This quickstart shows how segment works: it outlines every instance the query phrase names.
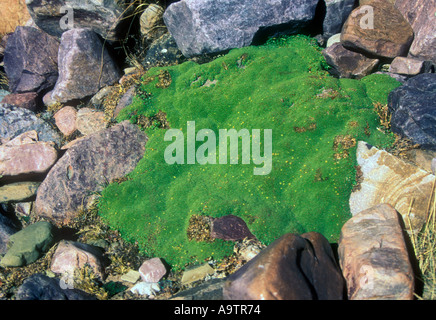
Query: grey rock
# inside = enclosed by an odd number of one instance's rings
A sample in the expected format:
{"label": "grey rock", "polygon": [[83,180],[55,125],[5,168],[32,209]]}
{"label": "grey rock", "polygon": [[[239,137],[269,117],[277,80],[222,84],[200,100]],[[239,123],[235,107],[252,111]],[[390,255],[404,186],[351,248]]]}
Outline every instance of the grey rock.
{"label": "grey rock", "polygon": [[192,288],[182,291],[171,297],[171,300],[223,300],[223,287],[225,283],[226,279],[222,278],[223,279],[213,279],[205,282]]}
{"label": "grey rock", "polygon": [[4,215],[0,213],[0,254],[5,254],[7,251],[7,245],[9,242],[10,236],[19,231],[18,227],[11,219]]}
{"label": "grey rock", "polygon": [[39,141],[43,141],[48,142],[53,141],[58,147],[61,142],[61,138],[58,132],[49,124],[40,118],[37,117],[35,113],[29,110],[5,104],[0,104],[0,140],[10,140],[25,132],[33,130],[37,132]]}
{"label": "grey rock", "polygon": [[59,68],[59,77],[53,90],[50,94],[51,100],[57,101],[63,103],[73,100],[80,99],[93,95],[105,86],[113,84],[118,81],[121,76],[121,72],[100,39],[95,32],[90,29],[73,29],[63,33],[59,50],[58,62]]}
{"label": "grey rock", "polygon": [[31,27],[19,26],[15,31],[8,39],[4,56],[4,68],[9,81],[9,87],[12,93],[21,93],[34,91],[39,93],[53,88],[58,76],[57,59],[59,46],[59,42],[54,38],[39,30]]}
{"label": "grey rock", "polygon": [[323,35],[327,38],[341,32],[342,27],[351,12],[354,8],[355,0],[324,0],[326,7],[326,12],[323,24]]}
{"label": "grey rock", "polygon": [[23,283],[18,289],[15,298],[17,300],[98,300],[95,296],[78,289],[65,287],[65,284],[62,284],[63,279],[51,278],[42,274],[33,274],[23,282]]}
{"label": "grey rock", "polygon": [[208,53],[218,52],[234,48],[238,48],[250,45],[260,29],[264,32],[266,28],[280,25],[282,29],[289,33],[296,33],[308,24],[314,17],[318,0],[272,0],[268,1],[260,0],[183,0],[171,4],[164,13],[164,21],[182,53],[187,57]]}
{"label": "grey rock", "polygon": [[179,49],[173,37],[168,32],[152,42],[150,46],[142,63],[146,68],[157,66],[165,66],[169,65],[176,64],[183,62],[184,58],[183,54]]}

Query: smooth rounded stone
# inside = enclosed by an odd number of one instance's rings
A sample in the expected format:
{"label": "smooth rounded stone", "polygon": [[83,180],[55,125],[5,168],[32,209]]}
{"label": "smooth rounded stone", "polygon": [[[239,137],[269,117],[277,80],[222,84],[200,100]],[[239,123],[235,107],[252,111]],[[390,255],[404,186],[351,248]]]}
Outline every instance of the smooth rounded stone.
{"label": "smooth rounded stone", "polygon": [[19,267],[31,264],[41,257],[52,245],[54,241],[54,228],[52,224],[44,221],[40,221],[30,225],[9,237],[10,242],[9,249],[1,260],[0,265],[4,267]]}
{"label": "smooth rounded stone", "polygon": [[19,26],[15,31],[8,39],[4,55],[4,68],[9,81],[9,87],[12,93],[37,92],[42,92],[53,87],[56,82],[58,75],[58,71],[56,63],[58,55],[59,45],[58,41],[42,31],[31,27]]}
{"label": "smooth rounded stone", "polygon": [[436,150],[436,74],[427,73],[418,75],[408,80],[404,85],[393,90],[388,97],[388,105],[391,116],[391,130],[395,133],[408,138],[414,143],[421,145],[421,147],[429,149]]}
{"label": "smooth rounded stone", "polygon": [[76,128],[85,136],[102,130],[106,128],[107,124],[105,120],[105,116],[104,112],[95,110],[90,108],[82,108],[78,110],[76,118]]}
{"label": "smooth rounded stone", "polygon": [[191,268],[192,269],[185,270],[182,276],[181,283],[183,285],[187,285],[200,280],[203,280],[206,276],[214,274],[215,270],[207,263],[203,264],[203,265]]}
{"label": "smooth rounded stone", "polygon": [[342,271],[347,284],[349,300],[414,300],[414,274],[405,240],[403,234],[403,221],[399,214],[391,205],[381,204],[360,212],[347,221],[342,228],[338,252]]}
{"label": "smooth rounded stone", "polygon": [[130,289],[131,292],[135,294],[146,296],[155,295],[157,291],[158,292],[160,291],[160,287],[158,283],[139,282]]}
{"label": "smooth rounded stone", "polygon": [[11,236],[17,232],[19,231],[19,229],[17,225],[8,217],[0,213],[0,255],[6,254],[7,250],[7,245]]}
{"label": "smooth rounded stone", "polygon": [[383,0],[374,0],[368,5],[360,6],[351,13],[344,25],[341,34],[341,42],[343,46],[351,50],[360,52],[372,56],[386,58],[394,58],[398,56],[406,56],[413,40],[414,34],[413,30],[409,23],[395,6],[387,1]]}
{"label": "smooth rounded stone", "polygon": [[39,188],[35,203],[35,217],[45,218],[57,224],[63,225],[67,223],[85,208],[89,206],[94,200],[93,193],[100,191],[106,183],[125,176],[135,168],[140,159],[144,156],[146,143],[148,138],[137,126],[126,120],[112,127],[89,135],[74,143],[56,163],[49,172]]}
{"label": "smooth rounded stone", "polygon": [[164,14],[164,22],[185,57],[190,57],[203,54],[225,51],[229,49],[249,46],[259,31],[265,31],[279,25],[286,25],[287,31],[297,33],[308,24],[314,18],[318,0],[282,0],[262,1],[240,0],[182,0],[169,5]]}
{"label": "smooth rounded stone", "polygon": [[34,274],[24,280],[23,284],[19,287],[15,296],[15,300],[98,300],[95,296],[78,289],[70,288],[64,288],[60,283],[61,280],[55,278],[51,278],[46,275],[38,273],[39,274]]}
{"label": "smooth rounded stone", "polygon": [[143,263],[139,269],[139,272],[141,276],[141,279],[145,282],[155,283],[160,281],[166,274],[167,270],[165,266],[160,258],[154,258],[147,260]]}
{"label": "smooth rounded stone", "polygon": [[326,46],[327,48],[331,46],[335,43],[339,43],[340,41],[341,34],[340,33],[336,33],[338,34],[335,34],[328,38]]}
{"label": "smooth rounded stone", "polygon": [[228,215],[217,219],[213,219],[211,229],[211,235],[210,235],[212,239],[220,239],[230,241],[234,241],[246,239],[254,239],[255,237],[250,231],[247,226],[244,220],[236,216],[232,215]]}
{"label": "smooth rounded stone", "polygon": [[104,280],[104,260],[102,252],[97,248],[91,245],[73,241],[61,240],[54,253],[51,261],[50,270],[55,273],[60,274],[65,274],[71,277],[74,276],[74,271],[80,269],[87,265],[92,268],[96,276]]}
{"label": "smooth rounded stone", "polygon": [[302,235],[288,234],[282,236],[260,252],[257,256],[248,262],[234,273],[228,276],[223,289],[223,300],[344,300],[345,283],[338,265],[335,260],[332,248],[326,239],[319,233],[311,232]]}
{"label": "smooth rounded stone", "polygon": [[370,74],[376,67],[379,63],[379,59],[371,59],[360,53],[349,50],[343,46],[341,42],[336,42],[322,51],[323,55],[327,63],[332,67],[329,72],[335,76],[342,78],[349,78],[360,79]]}
{"label": "smooth rounded stone", "polygon": [[42,183],[38,182],[33,182],[17,182],[9,184],[4,185],[0,187],[0,203],[13,202],[19,202],[27,200],[33,198],[36,194],[39,186]]}
{"label": "smooth rounded stone", "polygon": [[369,209],[381,203],[387,203],[392,205],[402,216],[406,222],[409,218],[413,232],[419,232],[427,219],[429,201],[433,193],[432,190],[435,179],[434,175],[383,150],[378,149],[360,140],[357,145],[356,158],[361,174],[360,181],[350,196],[349,202],[351,214],[355,215],[362,211]]}
{"label": "smooth rounded stone", "polygon": [[58,57],[59,77],[53,90],[49,93],[49,97],[44,97],[44,102],[51,101],[55,101],[63,103],[92,96],[98,92],[101,88],[116,83],[121,76],[120,70],[110,55],[108,50],[95,32],[90,29],[71,29],[62,34]]}
{"label": "smooth rounded stone", "polygon": [[0,138],[4,143],[18,136],[23,133],[34,130],[37,132],[38,140],[48,142],[53,141],[57,147],[60,145],[61,139],[60,135],[46,122],[40,118],[33,112],[29,110],[5,104],[0,104]]}
{"label": "smooth rounded stone", "polygon": [[413,1],[405,0],[396,0],[395,5],[412,27],[415,36],[409,51],[409,56],[423,60],[429,60],[436,64],[436,15],[434,14],[436,11],[436,2],[433,0],[417,0]]}
{"label": "smooth rounded stone", "polygon": [[39,106],[38,95],[36,92],[28,92],[24,93],[14,93],[6,95],[2,100],[2,104],[3,103],[30,110],[34,112],[38,109]]}
{"label": "smooth rounded stone", "polygon": [[8,145],[10,144],[0,145],[0,176],[20,176],[46,172],[54,165],[58,158],[58,154],[52,142],[34,142],[18,145]]}
{"label": "smooth rounded stone", "polygon": [[77,111],[74,107],[70,106],[66,106],[57,111],[54,115],[55,123],[58,128],[65,136],[69,136],[74,133],[77,129],[76,122],[77,115]]}
{"label": "smooth rounded stone", "polygon": [[114,0],[95,1],[75,0],[52,0],[48,1],[34,0],[26,0],[26,4],[29,12],[35,23],[40,29],[53,36],[57,37],[61,37],[64,32],[72,28],[89,28],[104,38],[111,41],[121,40],[124,35],[126,30],[125,25],[129,23],[128,17],[132,15],[133,6],[125,7],[120,1]]}
{"label": "smooth rounded stone", "polygon": [[425,61],[412,58],[400,57],[396,57],[392,62],[389,69],[389,72],[403,75],[412,76],[419,75],[417,74],[430,72],[433,65],[430,61]]}

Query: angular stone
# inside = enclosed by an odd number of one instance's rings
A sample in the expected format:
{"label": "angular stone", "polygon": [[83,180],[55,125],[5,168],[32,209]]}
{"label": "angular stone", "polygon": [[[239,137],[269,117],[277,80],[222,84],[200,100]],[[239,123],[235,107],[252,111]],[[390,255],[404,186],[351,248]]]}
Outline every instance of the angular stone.
{"label": "angular stone", "polygon": [[[113,0],[97,1],[71,0],[52,0],[48,1],[34,0],[26,0],[28,10],[34,21],[37,26],[49,34],[56,37],[61,37],[62,33],[71,27],[78,28],[89,28],[106,39],[113,41],[120,40],[125,32],[124,25],[129,22],[127,18],[131,13],[132,5],[129,10],[123,6],[120,1]],[[70,14],[73,21],[66,20]]]}
{"label": "angular stone", "polygon": [[425,148],[436,150],[436,74],[427,73],[416,76],[408,80],[406,84],[395,89],[389,94],[388,101],[388,105],[391,116],[391,130],[395,133],[408,138],[414,143],[418,144]]}
{"label": "angular stone", "polygon": [[141,277],[141,273],[140,275],[139,271],[133,270],[129,270],[127,273],[123,274],[120,278],[121,281],[127,281],[125,282],[136,283]]}
{"label": "angular stone", "polygon": [[115,118],[119,115],[120,111],[132,103],[134,97],[136,93],[136,89],[135,86],[133,86],[127,90],[125,94],[121,97],[114,111],[113,116]]}
{"label": "angular stone", "polygon": [[35,216],[45,217],[59,224],[67,223],[72,218],[79,213],[82,208],[86,208],[93,200],[92,193],[102,190],[104,184],[125,176],[135,168],[138,162],[143,156],[145,152],[145,145],[148,138],[139,128],[128,121],[124,121],[108,129],[89,135],[78,141],[71,147],[64,154],[52,168],[39,188],[35,204]]}
{"label": "angular stone", "polygon": [[93,95],[105,86],[113,84],[118,81],[121,76],[120,70],[106,48],[95,32],[90,29],[73,29],[67,31],[62,34],[58,57],[59,77],[53,90],[49,95],[49,98],[44,97],[45,101],[49,100],[56,101],[63,103],[70,101],[87,97]]}
{"label": "angular stone", "polygon": [[70,288],[65,288],[60,279],[52,278],[42,274],[38,273],[28,277],[18,289],[15,298],[17,300],[98,300],[95,296],[78,289]]}
{"label": "angular stone", "polygon": [[314,18],[318,0],[283,0],[262,1],[240,0],[183,0],[171,4],[164,13],[164,21],[182,53],[187,57],[208,53],[218,52],[234,48],[238,48],[250,45],[259,30],[279,25],[288,32],[297,33]]}
{"label": "angular stone", "polygon": [[203,265],[189,269],[190,270],[185,270],[182,276],[181,283],[183,285],[188,285],[192,283],[197,281],[202,280],[208,275],[214,274],[214,269],[207,263],[203,264]]}
{"label": "angular stone", "polygon": [[352,78],[359,79],[371,73],[376,67],[379,63],[379,59],[374,59],[368,58],[362,54],[347,49],[339,42],[337,42],[323,50],[323,56],[325,57],[326,61],[332,68],[328,71],[337,77],[344,78]]}
{"label": "angular stone", "polygon": [[7,244],[9,243],[10,237],[14,234],[19,231],[18,226],[8,217],[0,213],[0,255],[6,254],[7,250]]}
{"label": "angular stone", "polygon": [[425,222],[427,217],[428,205],[433,193],[432,188],[435,180],[435,176],[382,150],[380,150],[359,140],[357,150],[357,162],[361,170],[362,177],[357,189],[351,193],[349,202],[352,215],[356,215],[360,212],[368,209],[383,203],[389,204],[395,208],[402,216],[405,222],[410,214],[410,221],[412,228],[415,232],[419,231]]}
{"label": "angular stone", "polygon": [[386,0],[374,0],[368,5],[359,7],[353,10],[343,27],[341,35],[341,43],[347,48],[351,50],[360,52],[371,56],[389,58],[394,58],[398,56],[406,56],[413,40],[414,34],[411,26],[398,9]]}
{"label": "angular stone", "polygon": [[37,92],[43,92],[52,88],[56,82],[58,75],[57,61],[59,46],[59,42],[45,33],[32,27],[18,26],[15,31],[8,39],[4,55],[4,66],[9,82],[9,87],[12,93]]}
{"label": "angular stone", "polygon": [[409,51],[409,56],[423,60],[429,60],[436,64],[436,17],[435,13],[436,9],[436,2],[432,0],[417,0],[413,1],[405,0],[396,0],[395,5],[412,27],[415,34],[414,39]]}
{"label": "angular stone", "polygon": [[225,300],[310,300],[314,299],[325,300],[342,300],[344,296],[345,283],[340,270],[334,258],[333,252],[327,240],[319,233],[312,232],[301,235],[287,234],[276,240],[246,264],[228,277],[223,290],[223,296]]}
{"label": "angular stone", "polygon": [[143,263],[139,269],[139,272],[143,281],[145,282],[154,283],[158,282],[166,275],[167,271],[165,266],[162,262],[160,258],[154,258],[147,260]]}
{"label": "angular stone", "polygon": [[354,8],[355,0],[324,0],[326,7],[326,12],[325,17],[323,23],[323,37],[327,38],[341,32],[344,23]]}
{"label": "angular stone", "polygon": [[86,244],[78,242],[63,240],[61,240],[54,253],[51,261],[50,270],[55,273],[66,275],[73,277],[75,271],[82,268],[87,265],[92,268],[95,275],[101,279],[104,279],[104,261],[102,252],[96,247]]}
{"label": "angular stone", "polygon": [[414,275],[402,229],[402,219],[394,208],[387,204],[381,204],[356,214],[349,220],[343,226],[339,243],[339,255],[340,263],[348,288],[348,299],[353,300],[412,300],[414,296]]}
{"label": "angular stone", "polygon": [[10,236],[10,247],[0,262],[3,267],[18,267],[27,265],[33,263],[43,255],[52,245],[54,241],[54,227],[48,222],[41,221],[33,224],[29,225],[20,231]]}
{"label": "angular stone", "polygon": [[212,220],[211,234],[211,238],[216,239],[220,239],[230,241],[234,241],[246,239],[254,239],[255,237],[250,231],[247,226],[244,220],[236,216],[232,215],[228,215],[223,217]]}
{"label": "angular stone", "polygon": [[389,69],[389,72],[404,75],[413,76],[431,71],[432,65],[431,61],[425,61],[412,58],[400,57],[396,57],[392,62]]}
{"label": "angular stone", "polygon": [[140,31],[142,36],[146,39],[154,38],[156,33],[157,35],[160,29],[162,31],[162,27],[159,28],[159,23],[163,26],[163,22],[161,22],[163,18],[164,9],[160,6],[156,4],[150,4],[143,12],[140,17]]}
{"label": "angular stone", "polygon": [[15,183],[7,184],[0,187],[0,203],[11,202],[19,202],[27,200],[34,197],[41,182],[17,182]]}
{"label": "angular stone", "polygon": [[76,122],[77,115],[77,111],[74,107],[68,106],[62,107],[59,111],[54,114],[55,123],[58,128],[65,136],[69,136],[74,133],[77,129]]}
{"label": "angular stone", "polygon": [[34,143],[30,143],[19,145],[0,145],[0,176],[11,176],[28,175],[38,173],[46,173],[54,164],[58,158],[57,150],[53,147],[53,143],[45,142],[36,142]]}
{"label": "angular stone", "polygon": [[76,126],[79,131],[84,135],[88,135],[99,131],[105,129],[107,124],[105,120],[105,116],[104,112],[95,110],[88,108],[82,108],[78,110],[76,120]]}
{"label": "angular stone", "polygon": [[2,102],[3,103],[30,110],[34,112],[38,109],[39,106],[38,95],[36,92],[29,92],[25,93],[18,93],[6,95],[3,99]]}
{"label": "angular stone", "polygon": [[16,137],[23,133],[34,130],[37,132],[38,140],[47,142],[52,141],[58,146],[59,146],[61,139],[59,134],[46,122],[40,118],[37,117],[34,112],[26,109],[20,108],[5,104],[0,104],[0,138],[3,143]]}

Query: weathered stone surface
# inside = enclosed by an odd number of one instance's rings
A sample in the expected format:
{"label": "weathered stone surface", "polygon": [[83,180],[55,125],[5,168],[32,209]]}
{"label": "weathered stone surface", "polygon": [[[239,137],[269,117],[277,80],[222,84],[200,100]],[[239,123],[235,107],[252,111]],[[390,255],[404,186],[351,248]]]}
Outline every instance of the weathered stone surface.
{"label": "weathered stone surface", "polygon": [[405,151],[404,154],[407,159],[418,167],[426,171],[434,174],[432,167],[433,160],[436,158],[436,150],[426,150],[422,149],[418,148],[420,149],[413,149]]}
{"label": "weathered stone surface", "polygon": [[[80,99],[93,95],[106,85],[111,85],[118,81],[121,76],[120,70],[101,41],[97,34],[90,29],[73,29],[67,31],[62,34],[58,57],[59,77],[53,90],[49,96],[51,100],[63,103],[73,100]],[[45,101],[50,100],[44,97]]]}
{"label": "weathered stone surface", "polygon": [[395,5],[411,25],[414,31],[415,35],[413,42],[410,48],[409,54],[410,56],[424,60],[430,60],[436,64],[436,18],[435,14],[436,8],[436,2],[432,0],[417,0],[413,1],[405,0],[396,0]]}
{"label": "weathered stone surface", "polygon": [[3,267],[18,267],[30,264],[34,262],[44,254],[51,246],[54,240],[54,227],[48,222],[41,221],[30,225],[18,232],[10,236],[10,247],[0,262]]}
{"label": "weathered stone surface", "polygon": [[57,150],[53,147],[53,143],[47,142],[34,142],[20,145],[10,145],[8,144],[0,145],[0,176],[10,176],[27,175],[37,173],[45,173],[52,167],[58,158]]}
{"label": "weathered stone surface", "polygon": [[147,51],[146,56],[142,64],[147,67],[158,66],[163,66],[170,65],[182,62],[185,59],[182,53],[179,49],[173,37],[168,32],[162,36],[154,40]]}
{"label": "weathered stone surface", "polygon": [[34,112],[26,109],[20,108],[5,104],[0,104],[0,138],[4,143],[9,140],[14,138],[25,132],[33,130],[37,131],[38,140],[47,142],[52,141],[57,145],[59,145],[61,140],[60,135],[46,122],[40,118],[37,117]]}
{"label": "weathered stone surface", "polygon": [[50,270],[55,273],[61,274],[73,277],[75,271],[87,265],[92,268],[96,276],[103,280],[105,276],[104,271],[104,260],[102,252],[96,247],[86,244],[72,241],[62,240],[58,245],[54,253],[51,261]]}
{"label": "weathered stone surface", "polygon": [[374,59],[368,58],[362,54],[347,49],[339,42],[333,44],[327,48],[323,50],[323,54],[325,58],[327,63],[333,68],[328,71],[334,75],[338,77],[345,78],[352,78],[359,79],[371,73],[379,63],[379,59]]}
{"label": "weathered stone surface", "polygon": [[45,275],[37,273],[32,275],[24,281],[22,285],[18,289],[15,298],[17,300],[96,300],[98,299],[94,296],[78,289],[64,287],[66,286],[61,284],[62,279],[51,278]]}
{"label": "weathered stone surface", "polygon": [[341,32],[344,23],[354,8],[355,0],[324,0],[326,8],[326,12],[325,17],[323,23],[323,37],[327,38]]}
{"label": "weathered stone surface", "polygon": [[360,212],[380,204],[385,203],[389,204],[395,208],[403,217],[405,222],[410,211],[410,219],[413,231],[419,231],[426,221],[428,204],[432,194],[432,188],[435,178],[435,176],[382,150],[380,150],[359,140],[357,151],[357,160],[362,176],[358,189],[352,192],[350,199],[350,209],[353,216]]}
{"label": "weathered stone surface", "polygon": [[0,25],[0,34],[6,34],[14,31],[17,26],[23,25],[29,20],[30,16],[28,12],[26,7],[25,0],[18,0],[14,1],[4,0],[0,0],[0,16],[1,20]]}
{"label": "weathered stone surface", "polygon": [[396,133],[406,137],[425,148],[436,149],[436,74],[427,73],[416,76],[408,80],[406,84],[393,90],[389,95],[388,100],[388,106],[391,113],[391,130]]}
{"label": "weathered stone surface", "polygon": [[139,269],[139,272],[143,281],[151,283],[155,283],[158,282],[166,275],[167,271],[165,266],[162,262],[160,258],[154,258],[144,261],[144,262]]}
{"label": "weathered stone surface", "polygon": [[9,243],[10,237],[14,234],[19,231],[18,226],[8,217],[0,213],[0,254],[2,255],[6,253],[7,251],[7,244]]}
{"label": "weathered stone surface", "polygon": [[347,283],[349,300],[412,300],[414,296],[414,276],[402,230],[402,219],[394,208],[387,204],[381,204],[363,211],[355,215],[345,223],[341,231],[341,237],[339,243],[339,257],[342,270]]}
{"label": "weathered stone surface", "polygon": [[140,31],[142,36],[146,39],[151,39],[156,37],[159,33],[163,31],[164,28],[162,28],[163,24],[163,17],[164,9],[160,6],[156,4],[150,4],[143,12],[140,17]]}
{"label": "weathered stone surface", "polygon": [[188,57],[208,53],[223,51],[229,49],[247,46],[251,44],[257,32],[261,29],[279,25],[286,25],[286,31],[296,32],[306,25],[313,19],[318,1],[314,0],[286,0],[282,1],[276,0],[269,1],[235,0],[183,0],[171,4],[164,13],[164,21],[182,53]]}
{"label": "weathered stone surface", "polygon": [[341,39],[342,44],[347,48],[351,50],[378,57],[394,58],[398,56],[406,56],[413,40],[414,34],[411,26],[398,9],[386,0],[374,0],[368,5],[359,7],[353,10],[344,25],[342,30]]}
{"label": "weathered stone surface", "polygon": [[432,67],[432,63],[429,61],[425,61],[412,58],[400,57],[396,57],[392,62],[389,69],[389,72],[399,74],[411,76],[417,75],[421,73],[426,73],[431,71]]}
{"label": "weathered stone surface", "polygon": [[223,287],[225,283],[225,279],[212,279],[194,287],[177,293],[177,294],[170,298],[170,300],[223,300]]}
{"label": "weathered stone surface", "polygon": [[105,120],[105,115],[103,111],[97,111],[93,109],[87,108],[82,108],[78,110],[76,118],[76,126],[79,131],[84,135],[88,135],[99,131],[105,129],[107,124]]}
{"label": "weathered stone surface", "polygon": [[139,271],[133,270],[129,270],[129,271],[121,276],[120,279],[122,281],[133,283],[136,283],[141,277],[141,273],[140,275]]}
{"label": "weathered stone surface", "polygon": [[18,107],[27,109],[32,111],[35,112],[38,108],[40,104],[38,100],[38,94],[35,92],[29,92],[25,93],[18,93],[6,95],[1,101],[3,102],[1,103],[12,105]]}
{"label": "weathered stone surface", "polygon": [[5,202],[18,202],[27,200],[34,197],[41,182],[17,182],[15,183],[7,184],[0,187],[0,203]]}
{"label": "weathered stone surface", "polygon": [[54,85],[58,76],[57,62],[59,42],[45,33],[32,27],[18,26],[15,31],[8,39],[4,55],[4,66],[9,82],[9,87],[12,93],[37,92],[41,92],[51,89]]}
{"label": "weathered stone surface", "polygon": [[121,97],[114,111],[113,116],[115,118],[119,115],[120,111],[132,103],[133,99],[133,98],[136,94],[136,90],[135,86],[133,86],[127,90],[125,94]]}
{"label": "weathered stone surface", "polygon": [[301,235],[287,234],[278,239],[242,267],[228,277],[223,290],[223,299],[236,300],[310,300],[314,299],[325,300],[340,300],[344,298],[345,283],[339,268],[334,258],[333,252],[328,242],[321,234],[312,232]]}
{"label": "weathered stone surface", "polygon": [[[131,14],[131,10],[126,10],[120,1],[112,0],[99,1],[83,0],[52,0],[48,1],[38,0],[26,0],[27,7],[36,25],[43,30],[52,36],[61,37],[62,33],[71,28],[90,28],[95,32],[104,38],[110,40],[119,40],[125,32],[123,25],[129,21],[125,18]],[[72,19],[68,20],[69,14]]]}
{"label": "weathered stone surface", "polygon": [[139,160],[143,157],[148,137],[127,120],[108,129],[87,136],[70,147],[49,172],[46,178],[39,188],[35,204],[35,211],[38,216],[46,217],[60,224],[66,223],[71,218],[75,216],[82,208],[86,208],[93,200],[92,193],[101,190],[103,185],[115,179],[123,177],[134,169]]}
{"label": "weathered stone surface", "polygon": [[213,219],[212,223],[211,232],[211,238],[216,239],[221,239],[229,241],[233,241],[242,240],[246,238],[252,239],[256,237],[251,233],[244,220],[236,216],[232,215],[228,215],[217,219]]}
{"label": "weathered stone surface", "polygon": [[76,122],[77,115],[77,111],[74,107],[68,106],[62,107],[59,111],[54,114],[55,123],[58,128],[65,136],[69,136],[74,133],[77,129]]}
{"label": "weathered stone surface", "polygon": [[183,285],[187,285],[197,281],[202,280],[208,275],[210,275],[214,273],[215,272],[213,268],[207,263],[203,264],[203,265],[189,269],[190,270],[185,270],[182,276],[181,283]]}

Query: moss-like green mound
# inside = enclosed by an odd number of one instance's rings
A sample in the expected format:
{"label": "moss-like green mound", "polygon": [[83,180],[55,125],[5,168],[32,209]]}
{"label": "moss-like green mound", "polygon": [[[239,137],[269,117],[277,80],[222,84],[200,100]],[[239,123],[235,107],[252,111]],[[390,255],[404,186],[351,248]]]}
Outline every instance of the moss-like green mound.
{"label": "moss-like green mound", "polygon": [[[143,125],[149,137],[145,155],[126,182],[110,184],[101,195],[100,214],[114,228],[118,229],[126,239],[137,242],[145,253],[163,258],[176,269],[196,260],[202,261],[208,258],[219,259],[232,253],[233,243],[219,240],[213,242],[189,240],[187,234],[190,218],[194,215],[218,217],[230,214],[243,218],[254,235],[266,245],[287,232],[301,233],[311,231],[319,232],[332,242],[337,241],[342,225],[350,216],[348,200],[356,179],[355,147],[358,140],[364,140],[379,147],[385,147],[393,142],[393,137],[380,128],[380,120],[374,109],[374,103],[386,103],[387,94],[400,84],[388,76],[378,75],[361,80],[337,79],[329,75],[319,47],[309,38],[297,36],[270,41],[265,46],[236,49],[209,63],[201,65],[189,62],[177,66],[151,69],[146,75],[132,104],[121,112],[117,121],[128,120]],[[262,140],[265,129],[272,129],[272,168],[268,175],[255,175],[253,169],[262,165],[242,164],[240,147],[238,164],[186,164],[187,149],[184,155],[185,164],[168,164],[164,159],[165,150],[173,142],[163,139],[168,128],[180,129],[187,140],[187,121],[195,121],[196,132],[202,129],[212,129],[218,138],[219,129],[246,129],[251,133],[260,128]],[[196,150],[203,145],[203,141],[197,141]],[[216,149],[220,152],[217,138]]]}

